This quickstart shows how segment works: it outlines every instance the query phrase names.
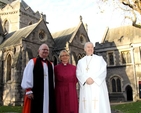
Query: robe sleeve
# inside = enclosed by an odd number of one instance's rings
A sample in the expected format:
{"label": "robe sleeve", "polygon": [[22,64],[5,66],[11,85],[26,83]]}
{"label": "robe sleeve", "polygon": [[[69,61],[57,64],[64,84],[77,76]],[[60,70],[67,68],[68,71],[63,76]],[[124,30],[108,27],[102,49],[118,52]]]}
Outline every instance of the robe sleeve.
{"label": "robe sleeve", "polygon": [[82,66],[81,62],[79,60],[78,62],[76,71],[76,75],[78,80],[81,87],[83,87],[83,86],[88,78],[90,78],[88,76],[84,75],[84,73],[81,66]]}
{"label": "robe sleeve", "polygon": [[53,72],[53,77],[54,87],[55,89],[55,76],[54,69],[54,65],[55,64],[51,63],[52,64]]}
{"label": "robe sleeve", "polygon": [[105,61],[101,55],[99,61],[100,59],[100,66],[99,70],[96,71],[96,73],[93,73],[96,75],[91,77],[94,81],[96,84],[101,85],[104,80],[105,80],[107,72],[107,65]]}
{"label": "robe sleeve", "polygon": [[[21,86],[22,88],[26,90],[26,89],[31,89],[33,86],[33,73],[34,63],[32,59],[27,63],[27,64],[24,70],[23,75]],[[32,91],[29,90],[28,92],[28,93]]]}

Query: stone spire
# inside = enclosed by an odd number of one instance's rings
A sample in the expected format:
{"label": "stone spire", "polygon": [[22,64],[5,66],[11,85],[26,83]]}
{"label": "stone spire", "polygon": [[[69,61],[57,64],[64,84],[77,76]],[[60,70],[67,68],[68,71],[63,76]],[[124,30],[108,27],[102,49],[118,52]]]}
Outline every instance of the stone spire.
{"label": "stone spire", "polygon": [[82,16],[80,14],[80,22],[82,22]]}

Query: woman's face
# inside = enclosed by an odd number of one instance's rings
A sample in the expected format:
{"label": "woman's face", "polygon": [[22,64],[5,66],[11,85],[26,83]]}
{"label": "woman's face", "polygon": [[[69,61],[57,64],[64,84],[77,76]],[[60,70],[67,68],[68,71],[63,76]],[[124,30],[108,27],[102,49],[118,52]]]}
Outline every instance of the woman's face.
{"label": "woman's face", "polygon": [[68,63],[69,61],[69,57],[68,53],[64,52],[62,52],[60,56],[60,59],[62,63]]}

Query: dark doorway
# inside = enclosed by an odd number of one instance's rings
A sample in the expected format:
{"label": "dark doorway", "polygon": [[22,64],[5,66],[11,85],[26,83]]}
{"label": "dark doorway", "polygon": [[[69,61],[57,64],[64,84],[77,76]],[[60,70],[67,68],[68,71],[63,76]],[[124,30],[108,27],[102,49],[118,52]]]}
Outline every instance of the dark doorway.
{"label": "dark doorway", "polygon": [[127,100],[128,101],[133,101],[133,92],[131,86],[128,85],[125,90],[126,90]]}

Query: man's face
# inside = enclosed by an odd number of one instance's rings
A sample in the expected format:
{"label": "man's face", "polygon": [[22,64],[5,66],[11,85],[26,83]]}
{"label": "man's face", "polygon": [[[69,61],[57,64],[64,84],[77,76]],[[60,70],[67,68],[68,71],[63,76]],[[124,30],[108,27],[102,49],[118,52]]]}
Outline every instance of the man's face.
{"label": "man's face", "polygon": [[39,56],[42,58],[47,58],[47,57],[49,54],[49,50],[48,46],[44,44],[44,45],[41,46],[39,50]]}
{"label": "man's face", "polygon": [[85,50],[87,55],[92,55],[94,51],[94,48],[92,44],[90,43],[88,43],[85,48],[84,50]]}

